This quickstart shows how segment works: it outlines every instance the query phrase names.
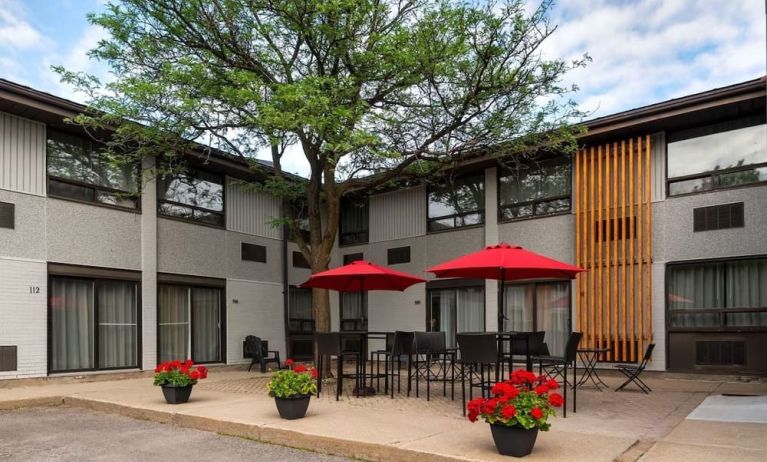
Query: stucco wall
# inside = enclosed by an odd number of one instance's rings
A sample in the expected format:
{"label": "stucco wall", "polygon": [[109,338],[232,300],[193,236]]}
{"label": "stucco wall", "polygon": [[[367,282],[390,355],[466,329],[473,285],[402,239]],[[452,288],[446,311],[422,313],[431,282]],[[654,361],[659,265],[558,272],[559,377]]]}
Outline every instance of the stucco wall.
{"label": "stucco wall", "polygon": [[531,251],[545,255],[549,257],[570,263],[575,263],[575,216],[571,214],[563,214],[554,216],[509,222],[499,224],[499,239],[512,245],[519,245]]}
{"label": "stucco wall", "polygon": [[282,359],[286,358],[285,332],[282,291],[282,285],[275,283],[263,283],[229,279],[226,287],[227,331],[227,364],[250,362],[242,356],[242,342],[247,335],[255,335],[269,342],[269,348],[280,351]]}
{"label": "stucco wall", "polygon": [[63,200],[48,198],[47,203],[46,229],[47,255],[49,261],[82,265],[137,270],[141,270],[141,215],[137,213]]}
{"label": "stucco wall", "polygon": [[[226,252],[225,259],[227,263],[227,278],[279,283],[282,283],[282,244],[280,240],[271,239],[228,231],[226,235]],[[266,247],[266,263],[242,260],[241,248],[243,242]]]}
{"label": "stucco wall", "polygon": [[225,278],[227,269],[226,252],[226,230],[160,217],[158,217],[157,229],[158,251],[158,272],[162,272],[220,278]]}
{"label": "stucco wall", "polygon": [[44,260],[46,256],[46,242],[45,237],[46,223],[45,219],[46,213],[46,202],[45,198],[33,195],[0,190],[0,202],[14,203],[15,225],[14,229],[0,228],[0,256]]}

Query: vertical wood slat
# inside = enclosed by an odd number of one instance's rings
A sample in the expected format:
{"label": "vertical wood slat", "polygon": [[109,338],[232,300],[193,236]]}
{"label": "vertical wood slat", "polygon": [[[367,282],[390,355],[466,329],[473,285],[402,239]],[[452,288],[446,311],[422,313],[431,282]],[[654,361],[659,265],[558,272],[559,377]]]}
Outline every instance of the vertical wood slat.
{"label": "vertical wood slat", "polygon": [[591,264],[590,275],[591,291],[589,295],[590,299],[589,314],[589,336],[587,344],[591,349],[596,346],[594,341],[596,332],[595,331],[596,292],[596,266],[595,262],[596,250],[596,244],[594,236],[595,231],[594,227],[595,209],[594,211],[595,195],[595,149],[591,146],[590,153],[590,170],[589,174],[590,184],[590,207],[591,211],[587,225],[589,235],[590,249],[590,258]]}
{"label": "vertical wood slat", "polygon": [[644,162],[642,137],[637,137],[637,214],[639,221],[639,226],[637,240],[637,273],[638,277],[637,281],[639,313],[638,314],[638,336],[637,355],[641,355],[644,349],[644,314],[643,309],[645,304],[644,281],[644,267],[643,263],[644,253],[644,224],[643,204],[645,177],[646,172],[643,171]]}
{"label": "vertical wood slat", "polygon": [[588,312],[592,297],[592,293],[589,289],[592,276],[593,267],[591,259],[589,259],[590,243],[590,234],[587,232],[589,219],[589,207],[585,204],[589,204],[587,193],[591,189],[587,187],[587,179],[591,177],[587,162],[591,157],[584,151],[582,151],[582,170],[583,174],[582,187],[583,200],[582,202],[583,212],[581,216],[582,220],[581,227],[583,238],[584,251],[583,260],[588,270],[585,274],[587,279],[583,280],[583,294],[584,306],[582,310],[582,314],[584,323],[581,332],[585,332],[587,336],[586,342],[588,342]]}
{"label": "vertical wood slat", "polygon": [[604,253],[605,257],[603,263],[605,270],[604,276],[605,280],[604,285],[606,290],[604,295],[605,303],[602,311],[603,321],[603,330],[605,342],[599,346],[608,348],[611,342],[610,336],[611,328],[611,318],[610,314],[612,286],[611,275],[611,263],[610,226],[609,227],[611,212],[610,194],[612,187],[610,180],[611,174],[610,155],[611,157],[610,143],[605,144],[605,154],[604,191],[604,210],[605,214],[603,224],[603,231]]}
{"label": "vertical wood slat", "polygon": [[652,341],[652,213],[651,170],[651,152],[652,148],[650,135],[646,135],[646,142],[645,166],[646,176],[645,186],[646,190],[645,196],[646,208],[646,224],[647,228],[645,233],[646,239],[645,247],[646,251],[646,255],[647,277],[645,282],[646,286],[646,294],[647,302],[645,307],[645,311],[647,316],[647,330],[646,334],[648,346]]}
{"label": "vertical wood slat", "polygon": [[[576,152],[574,159],[574,176],[575,182],[574,186],[575,196],[574,204],[576,221],[576,229],[578,229],[580,222],[581,207],[580,204],[582,195],[580,186],[581,182],[580,159],[580,152]],[[576,278],[576,294],[575,301],[576,305],[575,309],[576,315],[576,331],[581,331],[581,312],[580,310],[582,306],[581,295],[580,278]],[[576,232],[576,265],[582,267],[581,254],[581,233]]]}
{"label": "vertical wood slat", "polygon": [[634,147],[633,138],[629,138],[629,156],[628,160],[629,172],[629,178],[628,183],[629,193],[628,198],[631,235],[628,241],[629,251],[629,256],[627,261],[629,273],[629,283],[627,287],[629,303],[629,317],[628,322],[630,338],[628,361],[634,361],[635,355],[635,325],[634,327],[635,313],[634,276],[634,256],[636,221],[634,214],[634,197],[635,186],[633,173],[634,171]]}
{"label": "vertical wood slat", "polygon": [[618,144],[614,141],[612,151],[612,176],[611,180],[612,188],[611,211],[612,236],[611,243],[613,247],[612,252],[611,270],[612,292],[612,303],[610,307],[610,315],[613,320],[611,323],[611,328],[612,348],[609,357],[613,362],[618,351],[618,341],[619,309],[618,294],[620,290],[618,275],[618,227],[618,200],[617,193],[619,188],[618,177]]}
{"label": "vertical wood slat", "polygon": [[625,289],[627,281],[626,260],[626,245],[631,227],[626,224],[627,217],[626,212],[626,145],[625,140],[621,140],[621,147],[620,157],[621,169],[620,192],[621,226],[622,231],[621,242],[621,257],[620,261],[621,275],[621,305],[620,309],[621,325],[622,329],[621,334],[622,341],[620,357],[615,360],[624,361],[628,361],[627,352],[626,325],[626,291]]}
{"label": "vertical wood slat", "polygon": [[596,228],[597,256],[596,264],[597,266],[597,290],[596,323],[597,334],[596,339],[598,348],[602,348],[603,332],[603,287],[604,283],[603,274],[603,270],[604,264],[602,226],[603,198],[603,180],[602,147],[601,145],[597,147],[597,215]]}

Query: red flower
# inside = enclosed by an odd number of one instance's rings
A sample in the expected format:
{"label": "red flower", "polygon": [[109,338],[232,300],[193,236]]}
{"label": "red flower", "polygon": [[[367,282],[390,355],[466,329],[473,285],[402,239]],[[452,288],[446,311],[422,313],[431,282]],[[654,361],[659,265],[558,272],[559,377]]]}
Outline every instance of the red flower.
{"label": "red flower", "polygon": [[555,407],[560,407],[563,405],[564,401],[563,396],[557,393],[553,393],[549,395],[549,404],[550,404]]}
{"label": "red flower", "polygon": [[530,414],[534,419],[541,419],[543,416],[543,412],[540,408],[536,407],[531,409]]}
{"label": "red flower", "polygon": [[494,414],[498,405],[499,401],[498,399],[489,399],[484,402],[484,403],[481,410],[483,414]]}
{"label": "red flower", "polygon": [[199,378],[202,379],[203,379],[207,378],[208,370],[206,367],[202,366],[197,366],[197,368],[196,369],[199,374]]}
{"label": "red flower", "polygon": [[291,359],[287,359],[285,362],[285,366],[289,368],[293,365],[294,361]]}
{"label": "red flower", "polygon": [[502,409],[501,413],[504,419],[512,419],[516,414],[516,408],[512,405],[504,405]]}
{"label": "red flower", "polygon": [[311,376],[313,379],[317,379],[318,377],[318,373],[317,369],[313,369],[315,368],[311,369]]}
{"label": "red flower", "polygon": [[472,422],[476,422],[478,417],[478,412],[474,412],[470,411],[468,414],[468,419]]}
{"label": "red flower", "polygon": [[198,370],[193,370],[189,375],[192,380],[196,380],[200,379],[200,374]]}
{"label": "red flower", "polygon": [[550,380],[546,381],[546,384],[550,390],[554,390],[559,388],[559,385],[557,381],[553,379],[548,379]]}
{"label": "red flower", "polygon": [[482,408],[482,406],[485,400],[482,398],[476,398],[468,402],[467,406],[467,410],[468,410],[470,414],[473,413],[478,414]]}
{"label": "red flower", "polygon": [[307,371],[307,368],[303,365],[301,364],[294,366],[293,371],[296,373],[303,373]]}
{"label": "red flower", "polygon": [[511,383],[517,385],[530,385],[534,383],[538,380],[538,377],[532,372],[521,369],[512,371],[510,381]]}
{"label": "red flower", "polygon": [[193,361],[191,359],[187,359],[184,363],[184,366],[187,368],[189,368],[194,365]]}
{"label": "red flower", "polygon": [[540,396],[548,392],[549,390],[548,386],[546,385],[539,385],[534,388],[535,393]]}

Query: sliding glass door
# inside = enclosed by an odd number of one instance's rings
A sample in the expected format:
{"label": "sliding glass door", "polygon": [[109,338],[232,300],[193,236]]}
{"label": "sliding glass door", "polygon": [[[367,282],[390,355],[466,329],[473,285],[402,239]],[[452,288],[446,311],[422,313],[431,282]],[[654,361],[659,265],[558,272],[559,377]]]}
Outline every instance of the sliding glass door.
{"label": "sliding glass door", "polygon": [[198,363],[217,362],[222,361],[222,327],[223,323],[221,310],[222,290],[217,288],[195,287],[161,284],[158,293],[158,311],[159,361],[180,360],[190,358]]}
{"label": "sliding glass door", "polygon": [[50,280],[50,371],[57,372],[102,369],[138,368],[138,353],[139,349],[138,332],[138,286],[136,282],[52,276]]}
{"label": "sliding glass door", "polygon": [[570,331],[570,281],[564,281],[521,284],[507,284],[505,288],[504,321],[503,331],[546,331],[545,339],[551,355],[563,355],[566,341]]}
{"label": "sliding glass door", "polygon": [[457,288],[433,289],[429,291],[429,312],[427,329],[430,331],[445,332],[448,347],[456,347],[456,334],[463,332],[480,332],[485,330],[484,288],[480,287],[463,287]]}

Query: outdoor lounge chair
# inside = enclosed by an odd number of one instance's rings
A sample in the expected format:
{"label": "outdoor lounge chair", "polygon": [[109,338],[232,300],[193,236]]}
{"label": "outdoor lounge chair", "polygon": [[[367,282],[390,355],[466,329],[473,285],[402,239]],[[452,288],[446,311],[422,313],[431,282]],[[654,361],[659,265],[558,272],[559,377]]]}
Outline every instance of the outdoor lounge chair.
{"label": "outdoor lounge chair", "polygon": [[252,335],[248,335],[243,342],[243,352],[245,358],[249,357],[252,359],[248,369],[249,372],[254,364],[260,364],[260,369],[261,373],[265,373],[267,368],[267,363],[276,363],[276,368],[280,369],[281,363],[279,353],[279,351],[269,350],[268,347],[268,341],[262,340],[258,337]]}
{"label": "outdoor lounge chair", "polygon": [[615,368],[626,376],[628,379],[615,390],[618,391],[626,387],[629,383],[633,382],[646,394],[652,391],[650,387],[645,384],[639,377],[644,370],[651,357],[655,344],[651,343],[647,347],[642,360],[638,366],[630,365],[616,365]]}

